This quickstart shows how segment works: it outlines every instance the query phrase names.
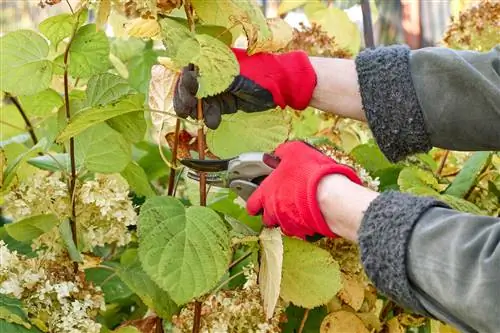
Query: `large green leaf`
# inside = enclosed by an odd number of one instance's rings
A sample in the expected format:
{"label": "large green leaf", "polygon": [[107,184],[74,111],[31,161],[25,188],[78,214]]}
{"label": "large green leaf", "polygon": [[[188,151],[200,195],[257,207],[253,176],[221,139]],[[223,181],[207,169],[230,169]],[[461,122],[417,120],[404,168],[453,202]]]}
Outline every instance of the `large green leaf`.
{"label": "large green leaf", "polygon": [[129,143],[117,132],[104,123],[100,123],[91,127],[75,137],[75,144],[76,160],[77,164],[85,166],[89,171],[103,173],[112,173],[121,172],[128,164],[131,160],[131,148]]}
{"label": "large green leaf", "polygon": [[127,181],[130,187],[137,195],[141,196],[150,197],[156,195],[151,185],[143,168],[138,165],[135,161],[131,161],[126,167],[121,173],[121,174]]}
{"label": "large green leaf", "polygon": [[126,96],[117,102],[116,102],[100,107],[95,107],[84,109],[79,112],[73,117],[69,123],[57,137],[57,142],[63,142],[79,134],[93,125],[101,123],[109,119],[129,113],[143,110],[144,95],[140,94]]}
{"label": "large green leaf", "polygon": [[107,262],[100,265],[108,268],[96,267],[90,268],[85,270],[85,278],[101,288],[103,290],[106,303],[111,303],[131,296],[133,293],[130,289],[120,278],[117,271],[121,267],[117,263],[111,262]]}
{"label": "large green leaf", "polygon": [[328,252],[310,243],[294,238],[283,237],[284,253],[283,268],[281,286],[281,296],[284,300],[305,308],[313,308],[325,304],[333,298],[342,287],[340,268]]}
{"label": "large green leaf", "polygon": [[38,329],[31,325],[28,319],[26,310],[23,307],[21,301],[3,294],[0,294],[0,332],[11,333],[37,333],[41,332]]}
{"label": "large green leaf", "polygon": [[141,54],[147,44],[143,40],[138,38],[131,37],[127,39],[117,38],[111,42],[111,52],[119,58],[123,62],[128,62],[132,58]]}
{"label": "large green leaf", "polygon": [[86,92],[87,98],[87,106],[93,107],[105,105],[115,101],[131,92],[131,88],[126,80],[120,76],[109,73],[103,73],[94,76],[89,79]]}
{"label": "large green leaf", "polygon": [[81,27],[77,32],[70,46],[69,59],[69,72],[71,76],[81,78],[88,78],[95,74],[104,72],[110,67],[109,58],[110,47],[108,39],[106,35],[103,31],[97,31],[95,24],[89,24]]}
{"label": "large green leaf", "polygon": [[117,271],[118,274],[122,281],[135,293],[136,293],[147,306],[152,309],[161,317],[166,319],[170,319],[172,315],[176,313],[179,308],[171,298],[166,291],[162,290],[146,273],[143,269],[139,260],[137,249],[129,249],[121,256],[121,264]]}
{"label": "large green leaf", "polygon": [[327,6],[318,1],[309,3],[304,8],[305,12],[310,22],[317,23],[331,36],[335,37],[336,42],[342,47],[349,50],[355,56],[359,51],[361,43],[361,34],[356,24],[350,20],[346,12],[338,8],[331,6],[327,7]]}
{"label": "large green leaf", "polygon": [[36,256],[36,254],[31,247],[31,242],[20,242],[16,240],[9,235],[5,229],[5,225],[1,227],[0,228],[0,240],[4,241],[5,245],[6,244],[10,251],[15,251],[19,254],[21,254],[26,256],[30,258]]}
{"label": "large green leaf", "polygon": [[149,180],[153,180],[169,175],[169,169],[160,154],[160,148],[167,160],[171,161],[171,151],[166,148],[168,147],[159,146],[150,142],[146,141],[142,141],[134,145],[134,155],[138,155],[137,159],[137,163],[143,168]]}
{"label": "large green leaf", "polygon": [[393,166],[385,156],[376,144],[372,143],[367,143],[356,146],[350,153],[353,156],[357,163],[371,173],[374,173],[382,169],[385,169]]}
{"label": "large green leaf", "polygon": [[222,123],[217,130],[209,130],[207,134],[207,144],[211,152],[222,158],[230,158],[244,152],[257,151],[271,151],[287,139],[290,127],[290,122],[281,111],[272,110],[267,112],[251,113],[240,112],[229,115],[224,115]]}
{"label": "large green leaf", "polygon": [[20,30],[8,33],[0,38],[0,84],[1,90],[17,95],[28,95],[35,94],[48,88],[51,82],[53,69],[52,62],[46,59],[49,51],[49,47],[47,41],[40,35],[33,31],[27,30]]}
{"label": "large green leaf", "polygon": [[128,62],[127,67],[129,74],[128,83],[135,89],[140,92],[145,94],[148,92],[149,82],[151,78],[151,69],[153,65],[157,63],[157,59],[160,54],[156,51],[151,49],[146,49],[140,54],[134,57]]}
{"label": "large green leaf", "polygon": [[50,17],[40,23],[39,28],[40,32],[46,36],[51,42],[55,47],[65,38],[71,36],[75,23],[75,16],[70,14],[64,13],[66,14],[62,14]]}
{"label": "large green leaf", "polygon": [[185,304],[194,298],[209,292],[219,281],[226,272],[231,255],[229,232],[219,215],[209,208],[193,206],[186,209],[180,201],[171,197],[154,197],[147,200],[141,209],[139,220],[139,234],[140,238],[139,255],[143,268],[154,281],[169,294],[177,304]]}
{"label": "large green leaf", "polygon": [[135,143],[143,140],[145,137],[147,129],[147,125],[146,120],[144,116],[144,111],[137,111],[124,114],[110,119],[106,121],[108,125],[120,133],[121,133],[124,138],[130,142]]}
{"label": "large green leaf", "polygon": [[437,179],[431,172],[411,166],[403,169],[400,173],[398,179],[398,185],[402,191],[406,191],[411,188],[416,187],[427,187],[437,191],[441,190]]}
{"label": "large green leaf", "polygon": [[445,193],[449,195],[455,196],[461,198],[465,197],[470,191],[477,183],[478,178],[491,161],[492,152],[475,152],[465,163],[459,173],[455,178],[450,186],[446,189]]}
{"label": "large green leaf", "polygon": [[57,216],[53,214],[41,214],[28,217],[13,223],[6,224],[5,228],[9,235],[15,239],[22,242],[26,242],[36,238],[50,231],[54,227],[59,224],[59,220]]}
{"label": "large green leaf", "polygon": [[247,212],[245,208],[235,202],[235,200],[238,198],[234,191],[229,191],[229,192],[215,200],[208,206],[217,211],[233,218],[240,222],[249,227],[253,230],[258,232],[262,227],[262,216],[250,216]]}
{"label": "large green leaf", "polygon": [[28,115],[35,116],[46,116],[55,110],[56,110],[64,104],[62,96],[52,89],[47,89],[33,95],[27,95],[19,96],[19,100],[24,110]]}

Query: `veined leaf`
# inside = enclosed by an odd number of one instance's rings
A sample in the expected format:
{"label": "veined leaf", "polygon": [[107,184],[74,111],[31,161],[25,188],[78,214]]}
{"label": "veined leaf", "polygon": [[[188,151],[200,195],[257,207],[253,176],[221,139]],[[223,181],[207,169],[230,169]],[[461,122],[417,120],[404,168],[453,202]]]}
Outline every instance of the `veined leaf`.
{"label": "veined leaf", "polygon": [[127,25],[127,32],[129,36],[139,38],[154,38],[160,34],[161,30],[160,25],[156,19],[152,18],[144,18],[141,17],[134,19],[129,23]]}
{"label": "veined leaf", "polygon": [[262,300],[264,309],[267,320],[273,317],[275,308],[279,297],[282,277],[283,255],[283,239],[279,228],[264,228],[259,236],[261,248],[260,265],[258,280]]}
{"label": "veined leaf", "polygon": [[60,222],[57,216],[53,214],[41,214],[28,217],[18,221],[4,225],[6,230],[10,236],[19,241],[24,242],[30,241],[48,232]]}
{"label": "veined leaf", "polygon": [[87,106],[94,107],[109,104],[132,92],[132,90],[127,81],[121,77],[110,73],[97,74],[88,80],[86,93],[87,97]]}
{"label": "veined leaf", "polygon": [[129,249],[122,254],[121,259],[121,264],[117,271],[118,275],[122,280],[132,291],[138,295],[145,304],[163,318],[171,318],[171,316],[177,312],[178,308],[167,292],[159,288],[157,284],[148,276],[141,266],[137,249]]}
{"label": "veined leaf", "polygon": [[91,127],[75,137],[75,144],[76,160],[77,164],[82,165],[92,172],[107,173],[112,173],[121,172],[128,164],[131,160],[131,148],[129,143],[117,132],[104,123],[100,123]]}
{"label": "veined leaf", "polygon": [[18,98],[23,108],[28,115],[39,116],[46,116],[55,110],[56,110],[64,104],[62,96],[58,94],[55,90],[51,89],[47,89],[33,95],[27,95],[19,96]]}
{"label": "veined leaf", "polygon": [[66,37],[70,37],[76,24],[79,28],[87,20],[88,16],[88,10],[84,10],[79,12],[74,15],[68,14],[62,14],[50,17],[40,23],[38,28],[43,35],[49,39],[55,49],[59,43]]}
{"label": "veined leaf", "polygon": [[266,52],[275,52],[284,49],[290,42],[293,38],[293,29],[287,22],[280,18],[272,18],[267,20],[267,24],[271,33],[269,38],[258,41],[253,45],[249,52],[253,53]]}
{"label": "veined leaf", "polygon": [[[221,158],[230,158],[244,152],[253,151],[271,151],[287,139],[290,127],[290,122],[281,111],[271,110],[270,111],[255,113],[248,113],[240,112],[228,115],[223,115],[223,121],[217,130],[208,130],[206,141],[210,151]],[[241,138],[250,138],[247,140],[241,140]]]}
{"label": "veined leaf", "polygon": [[194,298],[209,292],[218,282],[226,272],[231,255],[229,232],[219,215],[209,208],[192,206],[186,209],[180,201],[171,197],[154,197],[147,200],[141,209],[139,220],[139,234],[140,238],[139,255],[143,268],[148,274],[162,289],[166,290],[174,301],[178,304],[185,304]]}
{"label": "veined leaf", "polygon": [[121,173],[121,174],[127,181],[131,189],[135,192],[140,196],[150,197],[156,195],[151,185],[143,168],[138,165],[135,161],[131,161],[126,167]]}
{"label": "veined leaf", "polygon": [[63,142],[77,135],[92,126],[103,122],[109,119],[129,113],[143,110],[144,96],[140,94],[127,96],[116,102],[100,107],[95,107],[82,110],[73,117],[69,123],[57,137],[57,142]]}
{"label": "veined leaf", "polygon": [[466,161],[461,170],[455,178],[450,186],[446,189],[445,193],[449,195],[455,196],[461,198],[465,197],[476,184],[479,176],[489,164],[493,153],[491,152],[474,152],[470,158]]}
{"label": "veined leaf", "polygon": [[157,63],[157,59],[160,54],[158,52],[151,49],[146,49],[139,54],[134,57],[129,61],[127,66],[129,74],[128,83],[135,89],[139,92],[146,94],[151,76],[151,69],[153,65]]}
{"label": "veined leaf", "polygon": [[106,303],[111,303],[131,296],[133,293],[126,284],[122,281],[117,272],[121,267],[116,262],[103,263],[103,265],[109,268],[94,267],[85,270],[85,279],[92,282],[103,290]]}
{"label": "veined leaf", "polygon": [[131,143],[135,143],[143,140],[146,134],[147,128],[147,124],[144,115],[144,111],[137,111],[124,114],[110,119],[106,121],[109,126],[118,132],[121,133],[124,138]]}
{"label": "veined leaf", "polygon": [[350,20],[347,14],[342,10],[333,6],[328,7],[320,2],[307,3],[304,9],[309,21],[319,24],[329,35],[335,37],[336,42],[343,48],[348,49],[355,56],[359,51],[361,43],[361,34],[356,24]]}
{"label": "veined leaf", "polygon": [[281,287],[281,296],[284,300],[305,308],[312,308],[325,304],[333,298],[342,287],[340,271],[339,265],[334,260],[328,252],[310,243],[295,238],[283,237],[284,253],[283,267]]}
{"label": "veined leaf", "polygon": [[97,31],[95,24],[89,24],[81,27],[77,32],[70,46],[69,59],[69,73],[72,77],[87,78],[95,74],[104,72],[110,67],[109,58],[110,47],[108,39],[103,31]]}
{"label": "veined leaf", "polygon": [[437,178],[430,172],[413,166],[404,168],[400,173],[398,179],[398,185],[402,191],[406,191],[411,188],[418,187],[427,187],[437,191],[441,190]]}
{"label": "veined leaf", "polygon": [[355,161],[372,174],[380,170],[388,168],[393,166],[385,156],[377,145],[373,143],[367,143],[356,146],[350,153],[355,159]]}
{"label": "veined leaf", "polygon": [[49,51],[49,46],[46,40],[40,35],[33,31],[27,30],[20,30],[8,33],[0,38],[1,51],[0,64],[0,84],[1,90],[16,95],[28,95],[35,94],[48,88],[52,79],[53,67],[52,62],[46,59]]}

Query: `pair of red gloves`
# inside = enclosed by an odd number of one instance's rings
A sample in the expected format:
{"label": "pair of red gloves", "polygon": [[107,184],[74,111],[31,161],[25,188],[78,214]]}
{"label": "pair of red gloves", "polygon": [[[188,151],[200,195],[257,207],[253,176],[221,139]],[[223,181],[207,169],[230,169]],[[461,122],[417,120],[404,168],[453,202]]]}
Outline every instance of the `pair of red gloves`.
{"label": "pair of red gloves", "polygon": [[[321,212],[317,199],[317,190],[319,182],[324,176],[332,174],[343,174],[355,183],[362,183],[352,168],[337,163],[314,148],[302,142],[295,141],[279,145],[274,154],[282,160],[274,172],[264,180],[247,202],[247,209],[250,215],[263,214],[263,221],[268,226],[280,226],[285,234],[302,238],[319,234],[328,237],[336,236],[329,228]],[[221,123],[221,114],[234,113],[238,111],[251,112],[265,111],[277,106],[283,107],[288,106],[298,110],[303,110],[308,106],[316,85],[316,74],[305,52],[291,52],[279,55],[264,53],[248,56],[244,50],[232,49],[240,65],[240,73],[223,93],[203,99],[203,106],[205,122],[208,127],[214,129]],[[186,67],[177,83],[174,99],[174,108],[178,116],[196,118],[196,93],[199,88],[196,73],[191,67]]]}

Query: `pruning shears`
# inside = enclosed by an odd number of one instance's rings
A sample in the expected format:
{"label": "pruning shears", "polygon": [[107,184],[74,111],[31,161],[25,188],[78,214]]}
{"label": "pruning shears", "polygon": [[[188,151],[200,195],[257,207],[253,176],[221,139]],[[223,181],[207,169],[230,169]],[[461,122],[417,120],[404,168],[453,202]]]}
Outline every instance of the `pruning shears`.
{"label": "pruning shears", "polygon": [[[200,172],[207,172],[207,184],[218,187],[230,188],[246,201],[257,188],[264,179],[278,166],[280,162],[279,158],[268,153],[254,152],[250,152],[241,154],[231,159],[215,160],[183,159],[180,163],[191,169]],[[199,175],[191,170],[187,173],[189,178],[199,181]]]}
{"label": "pruning shears", "polygon": [[[217,160],[184,159],[179,162],[189,168],[188,177],[195,180],[199,181],[200,178],[198,172],[206,172],[207,176],[206,180],[208,184],[218,187],[230,188],[239,196],[246,201],[258,187],[264,179],[272,173],[280,163],[280,159],[272,154],[259,152],[251,152],[247,153],[243,153],[231,159]],[[324,237],[322,235],[316,234],[317,235],[305,237],[309,241],[316,241]]]}

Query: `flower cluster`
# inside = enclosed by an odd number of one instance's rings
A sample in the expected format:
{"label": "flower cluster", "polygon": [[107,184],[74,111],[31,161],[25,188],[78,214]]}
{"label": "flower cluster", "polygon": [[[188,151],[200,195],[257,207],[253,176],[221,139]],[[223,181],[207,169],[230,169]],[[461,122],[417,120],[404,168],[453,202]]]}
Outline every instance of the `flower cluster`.
{"label": "flower cluster", "polygon": [[5,243],[0,239],[0,293],[21,300],[32,323],[45,331],[56,333],[100,333],[101,325],[94,320],[100,310],[105,310],[104,298],[101,291],[85,281],[82,274],[75,276],[72,269],[72,263],[69,259],[53,261],[45,257],[28,258],[8,249]]}
{"label": "flower cluster", "polygon": [[[281,332],[280,325],[283,319],[284,311],[284,304],[279,303],[275,310],[274,316],[266,322],[264,310],[261,303],[259,287],[257,283],[257,275],[251,264],[245,268],[244,274],[247,280],[243,287],[235,290],[222,290],[207,297],[202,304],[201,332],[206,333],[226,333],[247,332],[264,333]],[[194,304],[191,303],[184,307],[179,315],[174,317],[172,321],[175,325],[174,332],[191,332],[193,322]]]}
{"label": "flower cluster", "polygon": [[[131,241],[131,234],[126,227],[137,224],[137,216],[131,201],[128,197],[129,193],[126,181],[118,175],[103,175],[97,174],[94,180],[90,180],[77,184],[75,196],[77,229],[79,246],[82,251],[87,251],[97,246],[103,246],[107,244],[125,245]],[[57,215],[61,220],[70,216],[71,206],[66,183],[62,181],[61,174],[57,173],[49,174],[40,170],[5,196],[4,213],[16,220],[35,214],[47,214],[51,213]],[[49,252],[60,253],[64,248],[56,227],[54,230],[41,236],[33,242],[34,247],[39,249],[43,246],[50,246]]]}

